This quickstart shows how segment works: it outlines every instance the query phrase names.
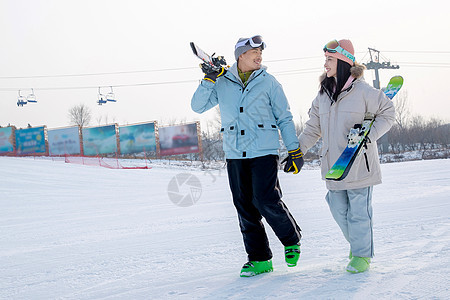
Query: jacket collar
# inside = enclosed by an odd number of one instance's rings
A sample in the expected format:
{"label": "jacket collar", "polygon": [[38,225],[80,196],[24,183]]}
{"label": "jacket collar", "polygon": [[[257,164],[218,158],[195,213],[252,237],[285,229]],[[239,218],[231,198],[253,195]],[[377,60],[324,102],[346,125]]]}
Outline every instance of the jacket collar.
{"label": "jacket collar", "polygon": [[[341,100],[343,98],[349,94],[354,88],[355,84],[359,84],[359,83],[364,81],[363,78],[356,78],[358,79],[353,79],[349,84],[347,87],[347,83],[343,88],[341,93],[339,95],[337,101]],[[352,77],[351,75],[350,77]]]}
{"label": "jacket collar", "polygon": [[[228,74],[235,76],[233,77],[235,78],[228,77],[234,81],[237,81],[243,88],[244,86],[244,85],[240,78],[239,74],[238,73],[237,62],[236,62],[228,69],[226,75],[225,73],[226,78]],[[261,73],[266,71],[267,69],[267,67],[263,65],[262,65],[260,69],[254,71],[251,75],[247,82],[247,86],[253,79]]]}
{"label": "jacket collar", "polygon": [[349,88],[352,84],[355,79],[352,75],[350,75],[341,92]]}

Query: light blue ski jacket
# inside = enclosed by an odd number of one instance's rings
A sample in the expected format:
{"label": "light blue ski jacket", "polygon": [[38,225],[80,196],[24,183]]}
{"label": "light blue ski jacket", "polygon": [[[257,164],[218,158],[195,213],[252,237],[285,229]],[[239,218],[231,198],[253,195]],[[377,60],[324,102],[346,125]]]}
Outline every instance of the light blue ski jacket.
{"label": "light blue ski jacket", "polygon": [[238,74],[236,62],[224,76],[219,77],[215,84],[209,81],[202,80],[191,100],[191,108],[198,113],[203,113],[219,104],[221,116],[223,139],[223,149],[227,159],[240,159],[258,157],[273,154],[278,156],[279,142],[279,131],[288,150],[298,149],[299,144],[288,102],[281,85],[274,77],[266,72],[266,66],[253,72],[245,88]]}

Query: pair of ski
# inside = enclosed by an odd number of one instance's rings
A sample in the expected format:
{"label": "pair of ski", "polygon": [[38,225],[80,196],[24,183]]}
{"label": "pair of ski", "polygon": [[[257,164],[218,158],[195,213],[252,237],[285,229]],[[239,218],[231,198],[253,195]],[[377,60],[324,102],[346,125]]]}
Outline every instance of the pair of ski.
{"label": "pair of ski", "polygon": [[214,57],[214,54],[210,55],[209,55],[196,45],[192,42],[190,42],[190,45],[193,52],[199,59],[211,69],[216,72],[220,71],[222,67],[226,67],[224,68],[227,69],[225,58],[221,56]]}
{"label": "pair of ski", "polygon": [[[362,124],[355,125],[355,128],[351,129],[349,135],[348,144],[338,159],[328,172],[325,177],[327,180],[341,181],[347,176],[356,158],[362,151],[367,143],[368,135],[376,117],[372,114],[366,114]],[[226,65],[225,59],[220,56],[216,58],[212,54],[211,56],[207,54],[191,41],[190,45],[194,54],[210,67],[214,70],[218,71],[222,66]],[[403,78],[400,76],[393,76],[390,80],[387,86],[384,90],[384,92],[388,98],[392,99],[399,91],[403,84]]]}

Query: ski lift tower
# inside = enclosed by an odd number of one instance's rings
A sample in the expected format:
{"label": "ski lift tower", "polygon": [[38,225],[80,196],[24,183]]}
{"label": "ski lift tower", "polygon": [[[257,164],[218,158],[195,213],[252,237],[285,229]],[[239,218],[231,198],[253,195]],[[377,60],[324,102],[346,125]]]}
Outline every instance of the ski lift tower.
{"label": "ski lift tower", "polygon": [[[367,69],[374,69],[375,71],[375,79],[373,83],[374,88],[379,89],[380,89],[380,85],[379,74],[378,70],[381,69],[399,69],[399,65],[393,65],[392,66],[390,62],[381,62],[381,64],[379,60],[380,56],[380,51],[377,50],[372,48],[368,48],[369,50],[370,57],[371,61],[366,64],[362,64],[365,65]],[[382,155],[384,153],[384,149],[388,149],[389,146],[388,141],[388,134],[390,133],[387,133],[379,139],[379,151]]]}
{"label": "ski lift tower", "polygon": [[364,64],[368,70],[373,69],[375,70],[375,79],[373,82],[373,86],[378,89],[380,89],[379,73],[378,70],[381,69],[399,69],[399,65],[393,65],[392,66],[390,62],[382,62],[381,64],[379,60],[380,56],[380,51],[377,50],[372,48],[368,48],[369,50],[370,57],[371,61],[365,64],[363,62],[363,66]]}

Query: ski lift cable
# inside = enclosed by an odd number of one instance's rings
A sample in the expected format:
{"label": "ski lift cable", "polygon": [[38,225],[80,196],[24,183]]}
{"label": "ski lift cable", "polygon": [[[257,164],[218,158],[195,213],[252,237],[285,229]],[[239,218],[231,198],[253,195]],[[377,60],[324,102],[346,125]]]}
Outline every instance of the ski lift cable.
{"label": "ski lift cable", "polygon": [[383,52],[398,53],[411,53],[428,54],[450,54],[450,51],[425,51],[407,50],[383,50],[379,52]]}
{"label": "ski lift cable", "polygon": [[[198,78],[193,80],[182,80],[176,81],[158,82],[154,82],[126,84],[121,84],[100,86],[100,87],[105,88],[117,88],[128,87],[147,86],[162,85],[179,84],[199,82]],[[398,64],[411,67],[415,66],[422,67],[439,67],[446,68],[450,67],[450,65],[446,63],[436,63],[414,62],[399,62]],[[91,89],[98,89],[99,85],[93,86],[76,86],[56,87],[52,87],[34,88],[33,91],[36,90],[44,91],[45,90],[68,90]],[[311,73],[319,71],[322,68],[308,68],[304,69],[297,69],[284,71],[274,72],[274,74],[287,75],[292,74]],[[25,88],[0,88],[0,91],[13,91],[22,90]]]}
{"label": "ski lift cable", "polygon": [[[114,87],[112,88],[123,87],[144,86],[162,85],[171,84],[189,83],[194,82],[199,82],[199,80],[185,80],[183,81],[178,81],[160,82],[142,83],[128,84],[124,84],[110,85],[100,86],[101,88]],[[84,86],[62,87],[50,87],[36,88],[36,90],[41,90],[39,91],[48,90],[69,90],[90,89],[97,89],[100,87],[97,85],[93,86]],[[0,91],[16,91],[19,89],[15,88],[0,88]]]}
{"label": "ski lift cable", "polygon": [[397,62],[400,64],[413,64],[424,65],[428,65],[441,66],[450,65],[450,62],[436,62],[438,63],[434,62]]}
{"label": "ski lift cable", "polygon": [[128,71],[108,72],[90,73],[70,74],[48,75],[43,75],[21,76],[0,76],[0,79],[18,79],[39,78],[46,78],[69,77],[78,77],[93,76],[114,75],[123,74],[146,73],[154,72],[175,71],[193,69],[198,69],[198,67],[183,67],[181,68],[169,68],[165,69],[143,70]]}
{"label": "ski lift cable", "polygon": [[[198,69],[198,67],[182,67],[178,68],[170,68],[143,70],[126,71],[108,72],[87,73],[73,74],[44,75],[18,76],[0,76],[0,79],[11,79],[44,78],[70,77],[100,76],[105,75],[133,74],[138,73],[144,73],[159,72],[172,71],[191,70]],[[430,54],[450,54],[450,51],[428,51],[406,50],[383,50],[379,52],[402,53],[407,53]],[[311,56],[307,57],[302,57],[286,58],[271,60],[266,60],[265,63],[280,62],[287,61],[300,60],[315,59],[323,57],[321,56]],[[367,50],[366,52],[355,52],[358,53],[365,53],[364,57],[368,54]]]}
{"label": "ski lift cable", "polygon": [[263,61],[266,63],[277,62],[287,61],[298,60],[315,59],[324,57],[322,56],[311,56],[309,57],[304,57],[288,58],[281,59],[267,60]]}
{"label": "ski lift cable", "polygon": [[450,68],[450,65],[425,65],[410,63],[412,64],[401,64],[401,67],[419,67],[436,68]]}
{"label": "ski lift cable", "polygon": [[365,57],[367,56],[369,52],[367,50],[364,55],[359,61],[364,61]]}
{"label": "ski lift cable", "polygon": [[[42,78],[77,77],[96,76],[111,75],[130,74],[143,73],[160,72],[171,71],[192,70],[196,70],[199,68],[196,66],[194,67],[167,68],[162,69],[144,70],[127,71],[107,72],[90,73],[70,74],[46,75],[17,76],[0,76],[0,79],[23,79]],[[273,60],[269,60],[265,61],[266,63],[287,61],[298,60],[315,59],[323,57],[321,56],[313,56],[309,57],[304,57],[288,58]]]}
{"label": "ski lift cable", "polygon": [[[120,88],[124,87],[143,86],[163,85],[172,84],[180,84],[185,83],[200,82],[196,79],[194,80],[182,80],[178,81],[158,82],[145,83],[123,84],[110,85],[98,86],[100,85],[92,86],[84,86],[62,87],[52,87],[34,88],[37,90],[68,90],[73,89],[71,90],[84,89],[94,89],[92,88],[98,89],[99,87],[104,88]],[[285,71],[278,72],[276,73],[295,72],[307,72],[319,70],[321,68],[308,68],[306,69],[300,69]],[[0,91],[14,91],[18,90],[18,88],[0,88]]]}
{"label": "ski lift cable", "polygon": [[312,69],[294,70],[284,71],[274,72],[271,74],[278,75],[289,75],[311,73],[315,73],[319,72],[323,70],[323,68],[310,68]]}

